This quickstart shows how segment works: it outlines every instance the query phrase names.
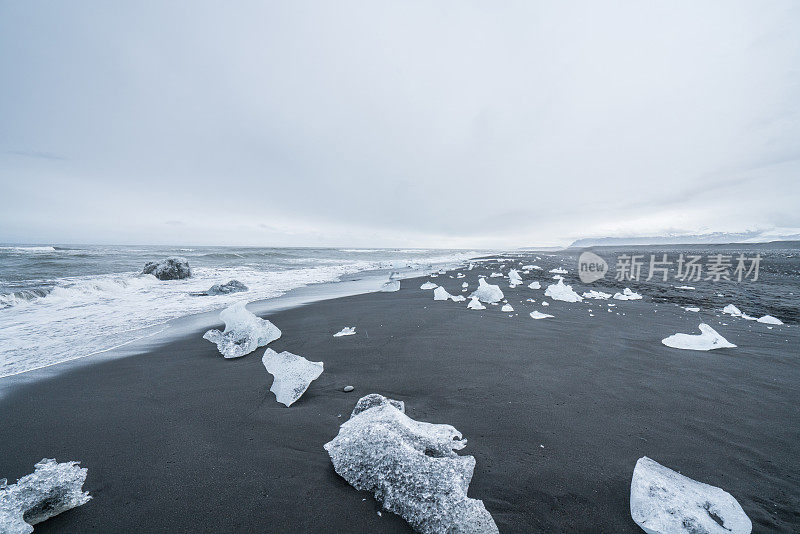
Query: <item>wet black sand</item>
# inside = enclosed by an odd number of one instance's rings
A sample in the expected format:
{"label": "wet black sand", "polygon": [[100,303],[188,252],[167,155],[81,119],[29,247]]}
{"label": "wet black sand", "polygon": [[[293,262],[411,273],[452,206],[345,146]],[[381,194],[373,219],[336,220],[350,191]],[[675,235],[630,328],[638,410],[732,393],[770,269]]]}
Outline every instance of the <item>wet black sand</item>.
{"label": "wet black sand", "polygon": [[[35,532],[410,532],[403,520],[385,511],[367,494],[357,492],[336,475],[322,445],[333,437],[359,397],[374,392],[405,401],[407,413],[414,419],[454,425],[470,441],[462,453],[476,456],[477,464],[469,496],[483,500],[502,532],[641,532],[629,517],[629,481],[637,458],[645,455],[692,478],[721,487],[735,496],[754,523],[754,532],[795,532],[800,530],[800,338],[795,327],[776,327],[684,311],[677,306],[646,301],[618,302],[610,314],[604,301],[539,306],[544,290],[508,289],[508,280],[496,279],[519,315],[510,317],[492,305],[482,312],[467,310],[464,303],[433,302],[432,291],[418,290],[423,279],[404,280],[400,292],[369,294],[320,302],[268,316],[284,333],[270,348],[290,351],[325,364],[325,371],[294,406],[285,409],[268,390],[271,380],[260,362],[264,349],[237,360],[224,360],[198,332],[146,354],[101,362],[17,388],[0,400],[0,475],[14,482],[43,457],[80,461],[89,471],[85,487],[94,500],[37,526]],[[669,349],[659,341],[674,332],[694,333],[701,317],[739,347],[704,353]],[[433,280],[459,295],[461,280],[441,276]],[[349,324],[358,327],[355,336],[334,339],[331,335]],[[553,314],[553,319],[534,321],[527,316],[533,308]],[[482,270],[464,271],[472,289]],[[539,272],[524,277],[547,283],[549,275]],[[353,394],[340,391],[347,383],[356,386]]]}

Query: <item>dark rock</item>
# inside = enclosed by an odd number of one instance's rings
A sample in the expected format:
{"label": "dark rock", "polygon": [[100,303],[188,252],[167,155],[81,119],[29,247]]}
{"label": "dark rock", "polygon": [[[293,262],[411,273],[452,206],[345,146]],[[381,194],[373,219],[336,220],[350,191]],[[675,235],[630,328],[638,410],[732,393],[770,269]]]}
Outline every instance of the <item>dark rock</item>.
{"label": "dark rock", "polygon": [[151,274],[161,280],[169,280],[184,279],[191,276],[191,270],[187,260],[179,257],[174,257],[155,262],[148,262],[143,269],[142,274]]}

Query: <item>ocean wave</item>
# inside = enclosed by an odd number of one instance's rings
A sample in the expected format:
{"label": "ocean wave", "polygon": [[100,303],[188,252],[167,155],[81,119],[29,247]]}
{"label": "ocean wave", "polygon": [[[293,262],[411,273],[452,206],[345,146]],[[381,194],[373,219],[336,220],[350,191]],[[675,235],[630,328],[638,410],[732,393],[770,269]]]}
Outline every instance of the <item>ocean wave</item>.
{"label": "ocean wave", "polygon": [[39,253],[56,252],[56,248],[52,246],[0,246],[0,252],[21,253]]}

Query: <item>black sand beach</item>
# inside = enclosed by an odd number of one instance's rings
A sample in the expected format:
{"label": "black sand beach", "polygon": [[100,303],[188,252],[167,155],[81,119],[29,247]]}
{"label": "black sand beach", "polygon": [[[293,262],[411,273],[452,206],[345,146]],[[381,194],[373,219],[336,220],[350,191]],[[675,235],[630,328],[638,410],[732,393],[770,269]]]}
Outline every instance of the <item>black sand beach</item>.
{"label": "black sand beach", "polygon": [[[516,311],[512,317],[491,305],[484,311],[467,310],[466,303],[436,302],[418,286],[426,279],[409,279],[397,293],[376,293],[323,301],[268,316],[284,333],[271,347],[325,363],[325,372],[290,409],[278,404],[269,390],[271,379],[261,363],[263,348],[239,360],[224,360],[199,331],[149,353],[86,366],[15,389],[0,401],[0,475],[12,481],[29,472],[41,457],[80,461],[88,470],[89,503],[36,526],[36,532],[411,532],[404,520],[382,510],[370,495],[356,491],[335,473],[322,444],[332,439],[360,396],[374,392],[405,401],[408,415],[417,420],[454,425],[470,442],[462,452],[478,460],[469,496],[483,500],[502,532],[642,532],[629,515],[629,485],[635,461],[645,455],[692,478],[726,489],[740,502],[757,532],[796,532],[800,530],[800,369],[797,328],[767,326],[730,318],[723,327],[712,313],[689,313],[676,306],[645,301],[615,302],[614,312],[606,312],[606,302],[562,303],[541,308],[542,290],[508,289],[507,280],[497,279]],[[676,332],[695,333],[702,318],[739,348],[700,352],[668,349],[659,340]],[[459,295],[461,280],[439,275],[434,281]],[[358,335],[333,339],[332,333],[354,324]],[[556,318],[536,321],[527,316],[535,308]],[[466,272],[472,290],[482,269]],[[356,387],[352,394],[340,391],[348,383]]]}

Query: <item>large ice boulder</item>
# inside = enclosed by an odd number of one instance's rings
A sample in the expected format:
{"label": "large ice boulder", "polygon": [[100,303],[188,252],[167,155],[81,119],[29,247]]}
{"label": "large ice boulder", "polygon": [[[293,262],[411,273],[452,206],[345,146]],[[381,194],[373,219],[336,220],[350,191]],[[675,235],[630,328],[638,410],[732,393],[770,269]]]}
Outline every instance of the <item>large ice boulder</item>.
{"label": "large ice boulder", "polygon": [[348,421],[341,425],[338,435],[323,446],[330,455],[335,471],[359,491],[369,491],[382,503],[384,508],[403,517],[416,531],[426,534],[465,533],[498,533],[497,526],[481,500],[469,498],[467,494],[476,461],[473,456],[459,456],[455,451],[466,447],[466,441],[456,429],[449,425],[414,421],[405,414],[403,404],[376,394],[372,394],[360,400]]}
{"label": "large ice boulder", "polygon": [[197,294],[203,296],[214,296],[230,294],[232,293],[248,291],[249,288],[244,284],[237,280],[233,279],[224,284],[214,284],[210,289]]}
{"label": "large ice boulder", "polygon": [[173,257],[158,261],[146,263],[141,274],[151,274],[160,280],[172,280],[189,278],[191,275],[191,270],[187,260],[180,257]]}
{"label": "large ice boulder", "polygon": [[278,353],[268,348],[262,358],[262,362],[268,372],[274,376],[273,383],[270,389],[275,395],[277,402],[281,403],[288,407],[298,400],[305,392],[311,383],[320,376],[324,369],[324,362],[313,362],[287,351]]}
{"label": "large ice boulder", "polygon": [[720,488],[696,481],[666,467],[647,457],[642,457],[637,461],[632,478],[630,492],[630,511],[633,520],[648,534],[749,534],[752,530],[752,523],[735,498]]}
{"label": "large ice boulder", "polygon": [[583,297],[578,294],[572,289],[571,285],[566,285],[563,283],[563,279],[559,279],[557,283],[548,286],[545,291],[545,295],[555,300],[570,302],[578,302],[583,300]]}
{"label": "large ice boulder", "polygon": [[28,534],[34,531],[33,526],[65,511],[84,504],[91,499],[90,495],[82,490],[87,474],[87,469],[79,467],[75,461],[59,463],[54,459],[43,459],[35,465],[35,471],[19,479],[16,484],[8,485],[6,479],[0,479],[0,534]]}
{"label": "large ice boulder", "polygon": [[498,302],[504,298],[504,295],[501,289],[496,285],[488,284],[483,278],[479,278],[479,288],[470,294],[470,298],[476,298],[483,302],[490,303],[494,303]]}
{"label": "large ice boulder", "polygon": [[700,323],[699,328],[702,334],[694,335],[680,333],[674,334],[662,340],[663,344],[669,347],[688,350],[706,351],[719,348],[734,348],[737,346],[729,342],[721,335],[711,327],[704,323]]}
{"label": "large ice boulder", "polygon": [[779,319],[773,316],[769,315],[765,315],[761,317],[756,320],[760,323],[761,323],[777,325],[783,325],[784,323]]}
{"label": "large ice boulder", "polygon": [[221,354],[226,358],[237,358],[248,354],[261,347],[281,337],[281,332],[274,324],[267,320],[259,318],[247,310],[245,302],[240,302],[227,308],[220,313],[220,318],[225,324],[225,329],[221,332],[215,329],[206,332],[203,338],[216,344]]}

